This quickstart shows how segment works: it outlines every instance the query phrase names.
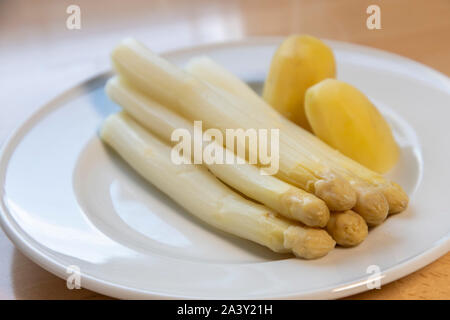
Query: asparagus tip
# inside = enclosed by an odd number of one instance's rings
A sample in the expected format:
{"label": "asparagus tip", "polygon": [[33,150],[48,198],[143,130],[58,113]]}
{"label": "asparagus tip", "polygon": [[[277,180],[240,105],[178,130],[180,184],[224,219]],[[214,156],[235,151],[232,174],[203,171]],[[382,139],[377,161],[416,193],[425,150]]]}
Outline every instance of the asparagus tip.
{"label": "asparagus tip", "polygon": [[285,248],[290,249],[298,257],[306,259],[314,259],[322,257],[329,253],[334,248],[336,243],[325,230],[295,226],[290,226],[284,233],[284,244]]}
{"label": "asparagus tip", "polygon": [[350,209],[355,205],[356,201],[356,194],[349,182],[341,177],[335,174],[328,174],[320,180],[315,183],[315,194],[320,198],[325,201],[331,211],[344,211]]}
{"label": "asparagus tip", "polygon": [[393,214],[402,212],[403,211],[407,208],[409,200],[408,196],[404,190],[397,184],[395,182],[391,182],[388,188],[385,189],[383,193],[386,198],[389,205],[389,214]]}
{"label": "asparagus tip", "polygon": [[287,208],[292,217],[293,218],[304,223],[305,224],[312,227],[325,227],[329,219],[330,215],[329,210],[325,203],[325,202],[311,194],[298,194],[302,191],[292,189],[287,192],[283,197],[282,201],[283,205]]}
{"label": "asparagus tip", "polygon": [[344,212],[338,212],[332,213],[329,221],[327,226],[327,230],[329,233],[337,243],[338,245],[346,247],[356,246],[357,245],[364,241],[368,234],[368,227],[364,219],[352,210],[348,210]]}
{"label": "asparagus tip", "polygon": [[373,226],[381,224],[386,218],[389,210],[389,206],[388,202],[382,192],[375,188],[369,186],[363,187],[359,186],[356,190],[357,190],[357,201],[353,209],[364,218],[369,225]]}

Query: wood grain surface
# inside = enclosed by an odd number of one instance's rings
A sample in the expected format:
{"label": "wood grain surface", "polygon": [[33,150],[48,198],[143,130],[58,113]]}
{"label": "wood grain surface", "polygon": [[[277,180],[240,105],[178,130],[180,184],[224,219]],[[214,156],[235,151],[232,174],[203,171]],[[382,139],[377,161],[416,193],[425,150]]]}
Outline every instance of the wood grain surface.
{"label": "wood grain surface", "polygon": [[[2,75],[0,82],[0,144],[9,131],[43,103],[63,90],[109,67],[108,54],[113,45],[125,36],[132,35],[143,40],[155,50],[160,51],[206,43],[234,40],[252,36],[287,35],[293,33],[306,33],[323,38],[357,43],[397,53],[425,64],[450,76],[450,0],[387,0],[383,1],[349,0],[278,0],[274,1],[256,0],[216,0],[131,1],[103,0],[37,1],[5,0],[0,2],[0,71]],[[108,299],[106,297],[87,290],[68,290],[64,281],[45,271],[22,255],[0,230],[0,299]],[[446,255],[421,270],[381,288],[350,297],[348,299],[450,299],[450,253]],[[67,16],[66,9],[69,4],[78,4],[81,9],[82,30],[68,30],[65,25]],[[381,30],[368,30],[366,26],[366,9],[372,3],[381,7]]]}

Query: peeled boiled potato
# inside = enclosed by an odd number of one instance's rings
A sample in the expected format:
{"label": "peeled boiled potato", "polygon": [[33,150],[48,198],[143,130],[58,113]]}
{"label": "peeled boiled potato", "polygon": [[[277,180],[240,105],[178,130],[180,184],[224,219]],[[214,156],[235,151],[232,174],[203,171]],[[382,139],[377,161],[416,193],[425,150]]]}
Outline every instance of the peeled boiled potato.
{"label": "peeled boiled potato", "polygon": [[305,96],[305,111],[314,133],[325,142],[356,161],[377,172],[384,173],[393,167],[399,158],[399,148],[394,139],[390,127],[376,108],[362,92],[347,83],[333,79],[326,79],[308,89]]}
{"label": "peeled boiled potato", "polygon": [[263,91],[263,97],[266,102],[271,105],[282,114],[305,129],[311,131],[311,128],[307,120],[304,109],[304,96],[307,89],[311,86],[326,78],[335,78],[335,62],[332,50],[320,40],[311,36],[303,35],[292,35],[285,39],[277,50],[272,60],[268,76],[265,83]]}

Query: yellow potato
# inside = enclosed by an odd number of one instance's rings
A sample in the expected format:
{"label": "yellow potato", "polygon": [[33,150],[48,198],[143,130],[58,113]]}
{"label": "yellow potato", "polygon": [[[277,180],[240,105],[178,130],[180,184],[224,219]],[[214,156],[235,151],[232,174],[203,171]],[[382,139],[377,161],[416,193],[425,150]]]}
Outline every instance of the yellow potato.
{"label": "yellow potato", "polygon": [[390,127],[376,108],[363,93],[354,87],[344,82],[332,79],[327,79],[309,88],[306,93],[305,100],[305,109],[308,120],[312,127],[314,133],[321,139],[344,154],[371,169],[381,173],[386,172],[394,166],[399,157],[399,148],[394,139]]}
{"label": "yellow potato", "polygon": [[271,105],[282,114],[305,129],[312,130],[305,116],[304,105],[304,96],[307,89],[311,86],[326,78],[335,78],[335,62],[332,50],[319,39],[305,35],[292,35],[285,39],[275,53],[271,63],[270,70],[263,89],[263,98]]}

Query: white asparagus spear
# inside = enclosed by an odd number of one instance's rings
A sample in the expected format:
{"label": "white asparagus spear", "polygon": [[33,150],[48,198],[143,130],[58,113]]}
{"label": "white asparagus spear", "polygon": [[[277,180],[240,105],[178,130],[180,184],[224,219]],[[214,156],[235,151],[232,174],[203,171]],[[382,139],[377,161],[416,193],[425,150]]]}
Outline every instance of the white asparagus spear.
{"label": "white asparagus spear", "polygon": [[[234,153],[213,141],[214,149],[223,155],[228,154],[223,158],[233,160],[230,164],[203,163],[217,177],[238,191],[278,212],[285,217],[300,221],[309,226],[316,227],[325,227],[329,218],[329,211],[325,203],[313,195],[286,183],[273,176],[261,174],[258,168],[247,163],[239,164]],[[172,111],[135,89],[128,83],[122,79],[115,77],[108,81],[106,88],[107,95],[142,125],[154,133],[167,143],[176,143],[171,141],[171,135],[177,129],[184,129],[191,133],[191,137],[194,137],[194,129],[192,124],[181,116]],[[207,144],[203,144],[203,149],[207,148]]]}
{"label": "white asparagus spear", "polygon": [[369,224],[374,225],[381,223],[385,219],[389,206],[389,213],[395,213],[401,211],[406,207],[408,199],[406,195],[398,185],[386,179],[380,175],[368,169],[345,156],[333,149],[320,140],[283,117],[279,115],[245,83],[224,68],[207,57],[199,57],[191,60],[186,67],[187,71],[207,82],[247,101],[248,105],[273,118],[278,118],[284,129],[295,139],[303,144],[307,144],[312,149],[323,155],[326,162],[352,183],[352,185],[357,192],[358,198],[356,205],[354,209],[363,216]]}
{"label": "white asparagus spear", "polygon": [[142,176],[166,194],[192,214],[207,223],[219,229],[232,234],[255,242],[265,246],[276,252],[291,252],[300,257],[310,259],[321,257],[333,249],[335,243],[325,230],[305,227],[300,224],[284,219],[265,207],[245,199],[230,189],[202,166],[185,164],[177,165],[172,162],[170,156],[171,148],[160,141],[124,113],[110,115],[105,121],[101,130],[101,139],[110,146],[130,165]]}
{"label": "white asparagus spear", "polygon": [[[169,107],[190,120],[202,120],[206,128],[218,128],[225,134],[226,129],[276,129],[270,121],[250,113],[244,105],[237,105],[225,99],[205,83],[192,76],[155,54],[133,39],[129,39],[124,41],[113,50],[112,58],[116,71],[141,90],[162,104]],[[353,207],[356,201],[356,195],[349,183],[329,167],[323,165],[319,157],[311,156],[311,152],[305,147],[293,149],[287,138],[280,131],[280,169],[277,176],[286,181],[314,194],[325,201],[330,210],[345,210]],[[259,159],[257,152],[254,157]],[[247,148],[247,152],[253,151]]]}

